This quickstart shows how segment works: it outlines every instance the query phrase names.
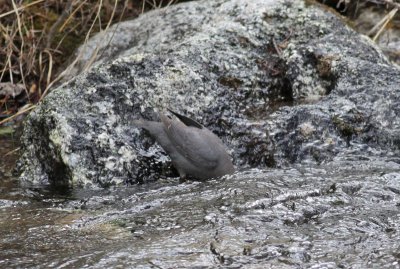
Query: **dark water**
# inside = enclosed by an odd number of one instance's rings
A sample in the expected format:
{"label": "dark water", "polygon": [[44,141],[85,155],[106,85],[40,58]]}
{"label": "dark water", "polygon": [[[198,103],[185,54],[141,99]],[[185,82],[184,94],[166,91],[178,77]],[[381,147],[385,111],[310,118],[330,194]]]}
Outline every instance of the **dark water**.
{"label": "dark water", "polygon": [[[372,158],[367,156],[343,156],[330,163],[320,165],[304,164],[283,169],[247,170],[222,179],[205,182],[188,182],[179,184],[177,179],[163,180],[154,183],[101,190],[52,189],[48,187],[20,186],[10,171],[17,157],[14,152],[1,160],[0,199],[0,268],[250,268],[400,268],[400,159],[393,157]],[[15,139],[1,137],[1,156],[16,147]]]}

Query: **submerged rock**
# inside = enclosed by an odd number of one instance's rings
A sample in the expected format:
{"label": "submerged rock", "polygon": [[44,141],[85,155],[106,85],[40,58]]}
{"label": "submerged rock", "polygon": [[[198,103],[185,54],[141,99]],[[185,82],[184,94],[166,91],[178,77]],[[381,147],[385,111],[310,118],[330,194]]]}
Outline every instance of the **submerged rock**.
{"label": "submerged rock", "polygon": [[302,1],[232,0],[212,0],[185,3],[148,13],[133,21],[120,23],[107,34],[94,37],[85,48],[93,51],[96,43],[101,42],[98,65],[87,72],[75,77],[50,93],[35,111],[27,119],[22,139],[21,180],[36,183],[46,183],[107,186],[111,184],[132,183],[157,179],[161,176],[173,176],[169,159],[159,146],[132,126],[132,120],[139,118],[154,120],[157,112],[170,106],[196,120],[217,134],[231,150],[236,165],[242,168],[249,167],[284,166],[291,163],[331,161],[337,155],[398,155],[400,148],[400,71],[388,61],[371,41],[348,28],[336,15],[316,6],[308,6]]}

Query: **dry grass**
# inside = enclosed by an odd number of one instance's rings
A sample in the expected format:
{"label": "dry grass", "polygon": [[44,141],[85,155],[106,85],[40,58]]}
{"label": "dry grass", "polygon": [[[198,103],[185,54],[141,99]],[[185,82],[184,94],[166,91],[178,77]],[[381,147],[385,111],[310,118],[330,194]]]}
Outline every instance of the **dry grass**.
{"label": "dry grass", "polygon": [[[30,111],[46,95],[53,84],[62,77],[61,71],[66,69],[66,62],[76,63],[69,58],[78,46],[88,40],[94,33],[108,29],[112,23],[136,17],[147,10],[171,5],[179,0],[38,0],[34,1],[28,0],[0,0],[0,125],[14,119],[19,115]],[[10,89],[19,90],[22,86],[23,91],[12,93]],[[7,87],[7,92],[2,85]]]}
{"label": "dry grass", "polygon": [[[168,6],[185,0],[32,0],[0,0],[0,127],[3,123],[13,120],[19,115],[29,111],[47,94],[52,85],[62,78],[61,70],[68,70],[66,62],[76,63],[76,59],[69,59],[77,47],[87,41],[94,33],[107,29],[113,23],[123,20],[134,18],[148,10]],[[351,1],[337,0],[337,7],[344,5],[344,10],[352,4],[356,4],[356,11],[361,4],[377,5],[392,10],[368,33],[375,41],[393,19],[400,7],[400,0]],[[15,89],[14,93],[10,93],[9,89]],[[89,68],[92,61],[85,67]]]}

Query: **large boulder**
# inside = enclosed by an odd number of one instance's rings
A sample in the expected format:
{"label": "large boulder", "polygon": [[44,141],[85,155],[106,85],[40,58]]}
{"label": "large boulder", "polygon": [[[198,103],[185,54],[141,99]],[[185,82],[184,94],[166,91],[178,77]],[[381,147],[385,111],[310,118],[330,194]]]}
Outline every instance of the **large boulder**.
{"label": "large boulder", "polygon": [[[390,64],[375,45],[367,38],[358,34],[345,25],[338,16],[317,6],[307,5],[302,1],[234,0],[211,0],[185,3],[150,12],[135,20],[116,25],[106,34],[100,33],[81,49],[85,56],[96,50],[98,56],[94,68],[75,77],[51,92],[26,121],[22,139],[21,180],[35,183],[45,183],[106,186],[112,184],[131,183],[157,179],[161,176],[175,176],[168,157],[158,145],[142,131],[132,126],[132,119],[141,118],[157,120],[157,111],[170,108],[195,119],[214,131],[227,145],[239,170],[246,167],[284,166],[292,163],[329,161],[339,155],[398,155],[400,148],[400,70]],[[90,58],[84,56],[73,74],[79,73]]]}

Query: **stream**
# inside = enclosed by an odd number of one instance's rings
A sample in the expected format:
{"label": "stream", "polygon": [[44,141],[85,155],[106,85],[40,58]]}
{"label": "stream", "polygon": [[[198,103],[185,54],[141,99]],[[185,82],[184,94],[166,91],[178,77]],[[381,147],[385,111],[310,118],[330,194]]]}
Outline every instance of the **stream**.
{"label": "stream", "polygon": [[[180,184],[176,178],[163,179],[150,183],[101,189],[71,189],[21,185],[12,174],[12,169],[17,158],[16,152],[1,159],[0,198],[0,268],[245,268],[398,268],[400,260],[399,230],[400,214],[400,159],[393,157],[372,158],[365,156],[344,155],[329,163],[318,165],[306,163],[279,169],[248,169],[220,179],[203,182],[191,181]],[[1,141],[1,155],[8,153],[17,146],[16,139],[2,136]]]}

